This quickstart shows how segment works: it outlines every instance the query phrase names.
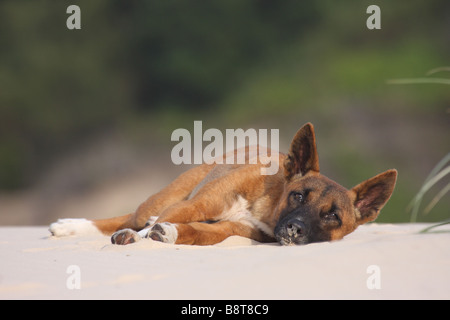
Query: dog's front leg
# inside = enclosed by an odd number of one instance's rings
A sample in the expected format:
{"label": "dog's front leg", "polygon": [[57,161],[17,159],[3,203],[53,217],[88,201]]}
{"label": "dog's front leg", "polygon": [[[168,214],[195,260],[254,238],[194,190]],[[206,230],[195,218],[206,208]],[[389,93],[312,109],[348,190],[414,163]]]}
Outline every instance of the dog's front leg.
{"label": "dog's front leg", "polygon": [[212,224],[206,223],[196,222],[184,224],[182,223],[171,223],[165,222],[161,223],[157,223],[151,227],[142,230],[138,232],[128,229],[121,230],[115,233],[112,237],[112,243],[117,244],[128,244],[136,242],[143,238],[146,238],[167,243],[176,244],[199,245],[212,245],[220,242],[233,235],[241,236],[253,239],[262,242],[274,241],[273,239],[260,230],[249,224],[244,222],[234,221],[220,221]]}
{"label": "dog's front leg", "polygon": [[236,235],[251,238],[260,241],[267,241],[267,237],[259,230],[248,224],[237,221],[221,221],[211,224],[207,223],[195,222],[186,224],[168,223],[156,223],[153,227],[149,228],[145,237],[157,241],[168,243],[192,245],[212,245],[220,242],[231,236]]}
{"label": "dog's front leg", "polygon": [[158,218],[155,224],[150,225],[138,232],[131,229],[126,229],[120,230],[114,233],[111,238],[111,242],[114,244],[124,245],[136,242],[144,238],[148,238],[167,243],[187,243],[196,242],[192,239],[196,237],[196,230],[203,230],[202,228],[198,228],[194,230],[190,227],[184,227],[190,224],[198,221],[200,226],[208,224],[199,222],[213,220],[219,213],[223,211],[223,204],[219,202],[212,204],[208,201],[203,201],[197,197],[196,199],[186,200],[178,203],[165,210]]}

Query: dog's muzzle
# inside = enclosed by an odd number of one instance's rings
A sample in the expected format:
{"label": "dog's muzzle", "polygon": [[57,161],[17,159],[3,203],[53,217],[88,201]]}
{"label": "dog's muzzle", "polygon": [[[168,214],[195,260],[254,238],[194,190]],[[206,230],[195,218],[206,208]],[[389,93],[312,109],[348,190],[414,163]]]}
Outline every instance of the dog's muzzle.
{"label": "dog's muzzle", "polygon": [[307,244],[307,229],[304,223],[297,218],[293,218],[286,221],[283,221],[276,226],[275,231],[275,236],[278,242],[279,242],[283,245],[292,245]]}

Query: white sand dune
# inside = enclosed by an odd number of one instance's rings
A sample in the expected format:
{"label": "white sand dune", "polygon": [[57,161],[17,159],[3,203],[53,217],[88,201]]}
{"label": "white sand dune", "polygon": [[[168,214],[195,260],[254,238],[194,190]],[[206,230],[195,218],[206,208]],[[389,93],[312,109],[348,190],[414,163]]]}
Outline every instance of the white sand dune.
{"label": "white sand dune", "polygon": [[111,245],[109,237],[104,236],[51,238],[46,227],[0,227],[0,299],[7,299],[450,299],[450,231],[448,227],[441,232],[422,234],[416,233],[427,225],[420,224],[373,224],[361,227],[341,241],[330,243],[319,243],[302,246],[283,247],[276,244],[263,244],[240,237],[232,237],[217,245],[204,247],[172,245],[146,240],[127,246]]}

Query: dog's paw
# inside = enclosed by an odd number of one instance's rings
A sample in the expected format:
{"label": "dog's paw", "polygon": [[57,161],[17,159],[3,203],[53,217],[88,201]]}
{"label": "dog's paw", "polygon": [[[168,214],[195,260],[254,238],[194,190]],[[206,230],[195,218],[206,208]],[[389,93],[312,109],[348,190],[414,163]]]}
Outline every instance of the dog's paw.
{"label": "dog's paw", "polygon": [[146,235],[145,237],[157,241],[174,244],[176,241],[178,236],[178,232],[175,224],[164,222],[162,223],[156,223],[149,231]]}
{"label": "dog's paw", "polygon": [[53,236],[59,237],[75,235],[85,235],[102,234],[93,223],[92,221],[85,219],[59,219],[50,225],[49,230]]}
{"label": "dog's paw", "polygon": [[138,241],[142,238],[141,237],[137,232],[131,229],[124,229],[116,232],[111,236],[111,240],[112,244],[123,245],[125,245],[133,243]]}

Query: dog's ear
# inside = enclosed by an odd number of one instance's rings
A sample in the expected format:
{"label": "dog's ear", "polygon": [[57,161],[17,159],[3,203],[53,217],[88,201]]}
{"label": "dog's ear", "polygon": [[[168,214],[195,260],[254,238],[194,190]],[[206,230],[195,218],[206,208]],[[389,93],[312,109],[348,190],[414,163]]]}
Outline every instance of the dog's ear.
{"label": "dog's ear", "polygon": [[310,123],[308,123],[298,130],[291,143],[289,152],[284,162],[284,171],[286,180],[290,180],[295,175],[300,173],[304,175],[310,171],[319,172],[319,163],[314,131],[314,126]]}
{"label": "dog's ear", "polygon": [[359,184],[349,191],[352,199],[354,199],[354,208],[356,219],[356,224],[360,225],[376,219],[380,211],[389,199],[393,192],[397,176],[397,170],[393,169],[382,173]]}

